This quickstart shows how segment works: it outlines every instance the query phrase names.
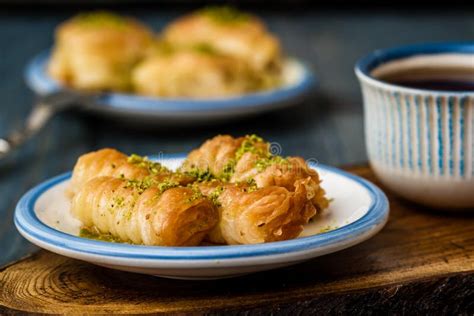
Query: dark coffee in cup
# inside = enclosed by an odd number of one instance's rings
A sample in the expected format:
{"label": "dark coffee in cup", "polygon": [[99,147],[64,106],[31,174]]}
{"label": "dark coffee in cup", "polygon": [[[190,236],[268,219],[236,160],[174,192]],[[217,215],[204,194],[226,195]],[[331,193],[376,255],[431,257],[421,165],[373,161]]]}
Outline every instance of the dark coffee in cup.
{"label": "dark coffee in cup", "polygon": [[372,71],[371,75],[376,78],[382,81],[404,87],[427,90],[460,92],[458,91],[474,91],[474,54],[439,54],[431,55],[417,56],[405,59],[389,62],[379,67]]}

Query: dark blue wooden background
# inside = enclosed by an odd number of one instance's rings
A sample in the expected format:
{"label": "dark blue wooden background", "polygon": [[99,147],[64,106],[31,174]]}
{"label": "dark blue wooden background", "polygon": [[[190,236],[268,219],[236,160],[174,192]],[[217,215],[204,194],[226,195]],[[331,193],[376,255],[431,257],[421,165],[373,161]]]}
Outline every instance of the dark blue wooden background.
{"label": "dark blue wooden background", "polygon": [[[474,40],[474,15],[472,11],[461,10],[455,11],[394,10],[359,11],[353,10],[300,11],[296,10],[267,12],[260,9],[256,12],[261,14],[271,28],[281,39],[288,54],[307,61],[319,78],[320,84],[311,97],[299,107],[222,125],[193,128],[138,128],[100,118],[70,113],[59,114],[33,141],[10,160],[0,164],[0,266],[27,254],[36,249],[18,234],[13,224],[12,218],[16,202],[29,188],[50,177],[71,169],[77,157],[84,152],[107,146],[115,147],[129,153],[150,154],[162,151],[168,153],[185,152],[198,145],[205,139],[219,133],[230,133],[236,135],[256,133],[280,144],[287,155],[301,155],[307,158],[314,158],[325,164],[338,165],[358,163],[366,161],[364,142],[362,102],[358,84],[353,73],[353,66],[357,59],[374,49],[417,42]],[[23,79],[24,66],[32,56],[51,46],[54,27],[61,21],[76,12],[70,8],[60,11],[36,10],[0,10],[0,135],[20,125],[30,109],[34,96],[25,85]],[[157,30],[185,10],[165,10],[145,8],[122,11],[140,18]]]}

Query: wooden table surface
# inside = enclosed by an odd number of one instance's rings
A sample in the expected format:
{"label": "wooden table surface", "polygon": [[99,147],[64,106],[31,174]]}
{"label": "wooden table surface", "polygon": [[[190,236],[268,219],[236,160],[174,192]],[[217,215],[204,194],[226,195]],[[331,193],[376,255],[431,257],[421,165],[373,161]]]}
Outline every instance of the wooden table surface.
{"label": "wooden table surface", "polygon": [[[257,133],[270,140],[279,143],[285,155],[299,155],[331,165],[351,164],[367,161],[364,143],[361,97],[358,84],[353,73],[353,65],[358,58],[377,48],[427,41],[450,41],[472,40],[474,36],[474,21],[472,11],[467,10],[449,11],[424,11],[419,9],[414,12],[392,9],[371,11],[339,10],[303,10],[292,9],[272,12],[257,11],[268,23],[272,31],[280,37],[288,54],[305,60],[318,76],[320,84],[311,96],[297,108],[263,115],[242,121],[201,128],[154,128],[145,130],[100,118],[69,113],[60,114],[29,144],[6,162],[0,164],[0,267],[37,250],[17,233],[12,221],[13,213],[17,201],[29,188],[50,177],[70,169],[79,155],[87,151],[107,146],[115,147],[125,152],[142,154],[187,152],[207,138],[219,133],[230,133],[234,135]],[[0,14],[0,36],[2,43],[0,54],[0,96],[0,136],[20,125],[35,98],[25,85],[22,77],[25,64],[33,56],[51,46],[53,29],[59,22],[77,11],[70,9],[54,11],[46,9],[1,9]],[[185,10],[170,10],[152,9],[144,8],[121,9],[143,20],[157,30]]]}
{"label": "wooden table surface", "polygon": [[[311,314],[340,314],[349,313],[354,315],[381,314],[427,314],[472,315],[474,310],[474,222],[472,214],[459,214],[455,216],[445,213],[436,213],[402,201],[388,193],[391,209],[390,218],[385,228],[376,236],[357,246],[290,267],[231,279],[207,281],[185,281],[164,279],[112,270],[43,251],[0,270],[0,311],[14,314],[27,312],[68,314],[107,313],[181,313],[266,314],[270,310],[276,315]],[[350,168],[355,173],[377,183],[370,169],[366,167]]]}

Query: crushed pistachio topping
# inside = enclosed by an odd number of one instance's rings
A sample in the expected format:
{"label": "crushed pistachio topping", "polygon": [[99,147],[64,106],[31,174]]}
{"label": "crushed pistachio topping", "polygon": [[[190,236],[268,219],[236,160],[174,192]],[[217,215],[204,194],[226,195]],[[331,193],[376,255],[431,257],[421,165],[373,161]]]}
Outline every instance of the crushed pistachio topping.
{"label": "crushed pistachio topping", "polygon": [[84,26],[97,27],[101,27],[105,26],[110,27],[124,27],[127,21],[126,19],[116,14],[110,12],[104,11],[97,11],[95,12],[81,13],[74,18],[74,20]]}
{"label": "crushed pistachio topping", "polygon": [[258,188],[257,184],[255,180],[256,179],[251,178],[247,180],[247,184],[248,186],[246,190],[248,191],[246,192],[253,192],[257,190]]}
{"label": "crushed pistachio topping", "polygon": [[288,164],[288,168],[291,168],[288,159],[281,156],[271,154],[268,147],[268,143],[262,138],[254,134],[252,135],[247,135],[235,153],[235,158],[228,161],[224,166],[222,170],[219,174],[212,174],[209,169],[203,170],[196,167],[192,166],[190,170],[183,172],[187,175],[191,176],[196,179],[195,181],[200,182],[211,181],[216,179],[225,182],[230,181],[235,172],[235,168],[238,162],[243,156],[246,153],[251,153],[257,155],[255,166],[258,172],[261,172],[270,166],[276,164]]}
{"label": "crushed pistachio topping", "polygon": [[200,53],[207,54],[216,54],[216,51],[210,44],[206,43],[200,43],[193,46],[192,49],[193,50]]}
{"label": "crushed pistachio topping", "polygon": [[80,229],[79,236],[85,238],[103,241],[112,242],[123,242],[121,239],[114,236],[110,234],[106,234],[102,233],[95,227],[90,228],[84,227]]}
{"label": "crushed pistachio topping", "polygon": [[133,154],[128,157],[128,162],[132,164],[136,165],[147,170],[152,174],[155,175],[159,173],[165,172],[169,172],[169,170],[158,162],[156,162],[149,160],[145,155],[144,157],[134,154]]}
{"label": "crushed pistachio topping", "polygon": [[235,159],[231,159],[224,167],[220,174],[216,177],[219,179],[223,181],[229,181],[234,173],[235,173],[235,167],[237,163],[237,162]]}
{"label": "crushed pistachio topping", "polygon": [[167,180],[160,182],[157,186],[157,187],[160,193],[162,193],[169,189],[174,188],[179,186],[179,183],[171,180]]}
{"label": "crushed pistachio topping", "polygon": [[[130,220],[132,216],[132,211],[136,203],[137,197],[138,196],[134,195],[132,200],[127,203],[125,197],[121,196],[113,196],[109,206],[107,207],[107,211],[111,214],[115,214],[116,210],[122,208],[127,207],[127,209],[123,211],[122,216],[125,220]],[[127,180],[125,187],[131,186],[138,189],[137,190],[140,195],[145,189],[141,185],[137,185],[138,181]],[[106,216],[102,212],[101,216]],[[112,193],[115,193],[115,190],[112,190]],[[119,220],[116,224],[120,224]]]}
{"label": "crushed pistachio topping", "polygon": [[256,163],[256,169],[260,172],[264,171],[267,168],[272,165],[277,164],[289,164],[288,159],[284,158],[280,156],[268,156],[270,157],[262,158],[258,159]]}
{"label": "crushed pistachio topping", "polygon": [[218,200],[220,196],[224,190],[224,187],[222,186],[217,186],[214,191],[211,192],[208,196],[208,197],[215,206],[221,206],[220,202]]}
{"label": "crushed pistachio topping", "polygon": [[128,221],[131,220],[132,216],[132,209],[131,211],[130,209],[126,211],[122,216],[124,219]]}
{"label": "crushed pistachio topping", "polygon": [[180,186],[179,183],[170,179],[158,180],[151,176],[147,176],[142,180],[130,179],[126,179],[125,183],[124,188],[131,188],[136,191],[139,195],[148,189],[152,187],[158,188],[160,194],[164,192],[169,189]]}
{"label": "crushed pistachio topping", "polygon": [[193,184],[189,184],[188,187],[191,188],[193,193],[192,194],[186,201],[189,203],[191,203],[204,197],[202,193],[198,187],[197,185]]}
{"label": "crushed pistachio topping", "polygon": [[270,154],[267,146],[260,146],[262,147],[255,146],[260,143],[263,144],[267,144],[262,138],[254,134],[252,135],[247,135],[241,145],[237,150],[235,155],[235,159],[238,161],[245,153],[249,152],[255,154],[259,156],[266,157]]}
{"label": "crushed pistachio topping", "polygon": [[205,8],[198,11],[198,14],[205,16],[215,22],[222,23],[232,23],[245,22],[251,19],[251,15],[229,6],[210,6]]}
{"label": "crushed pistachio topping", "polygon": [[194,180],[198,182],[203,182],[210,181],[215,178],[209,169],[203,170],[196,167],[193,167],[189,170],[184,172],[184,174],[192,177],[196,179]]}
{"label": "crushed pistachio topping", "polygon": [[159,41],[155,41],[152,45],[151,47],[152,51],[158,54],[166,55],[170,55],[174,54],[177,50],[177,47],[166,41],[161,40]]}
{"label": "crushed pistachio topping", "polygon": [[[236,161],[240,160],[240,159],[244,154],[249,152],[258,156],[255,166],[258,172],[262,172],[271,165],[278,164],[288,163],[287,159],[281,156],[277,155],[272,155],[268,148],[268,143],[266,142],[260,137],[254,134],[252,135],[247,135],[245,139],[239,148],[236,152]],[[261,146],[261,144],[265,144],[267,146]]]}
{"label": "crushed pistachio topping", "polygon": [[324,233],[334,230],[338,228],[338,226],[334,226],[328,225],[320,229],[319,233]]}
{"label": "crushed pistachio topping", "polygon": [[214,47],[210,44],[205,42],[197,43],[198,44],[188,46],[184,45],[180,45],[172,44],[166,41],[156,41],[152,47],[152,51],[157,54],[167,56],[171,56],[179,52],[195,52],[204,54],[209,55],[218,55],[218,53]]}
{"label": "crushed pistachio topping", "polygon": [[113,205],[117,207],[123,207],[125,205],[125,201],[124,197],[118,196],[117,196],[113,198]]}
{"label": "crushed pistachio topping", "polygon": [[245,181],[242,182],[238,182],[238,184],[242,186],[242,192],[245,192],[250,193],[255,191],[259,189],[258,188],[256,181],[254,180],[256,179],[250,178]]}
{"label": "crushed pistachio topping", "polygon": [[141,194],[146,190],[155,184],[155,180],[151,177],[147,177],[142,180],[128,179],[127,178],[124,188],[131,188],[137,192],[139,194]]}

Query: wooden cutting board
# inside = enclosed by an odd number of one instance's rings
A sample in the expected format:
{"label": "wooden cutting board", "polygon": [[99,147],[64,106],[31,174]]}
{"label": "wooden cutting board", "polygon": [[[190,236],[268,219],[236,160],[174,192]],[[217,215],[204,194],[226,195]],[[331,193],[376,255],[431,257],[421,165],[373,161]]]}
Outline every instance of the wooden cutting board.
{"label": "wooden cutting board", "polygon": [[[45,251],[40,251],[0,270],[0,313],[101,313],[211,313],[242,314],[248,312],[264,315],[270,309],[276,314],[286,315],[300,313],[338,313],[364,314],[368,312],[379,313],[425,313],[474,314],[474,212],[461,214],[435,212],[400,200],[388,193],[391,210],[389,222],[381,232],[370,240],[352,248],[291,267],[236,278],[213,281],[179,281],[111,270],[61,256]],[[356,167],[349,170],[370,180],[376,182],[370,169],[366,167]]]}

